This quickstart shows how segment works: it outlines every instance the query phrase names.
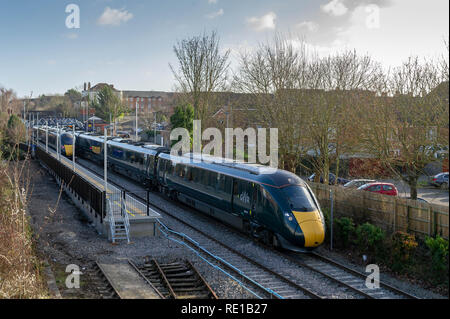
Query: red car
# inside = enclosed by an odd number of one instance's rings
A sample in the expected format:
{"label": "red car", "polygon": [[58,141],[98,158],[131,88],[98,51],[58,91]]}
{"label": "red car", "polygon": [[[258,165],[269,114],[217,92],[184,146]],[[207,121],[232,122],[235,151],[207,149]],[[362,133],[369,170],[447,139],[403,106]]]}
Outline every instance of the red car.
{"label": "red car", "polygon": [[385,183],[375,182],[377,183],[372,183],[366,184],[358,188],[358,190],[363,190],[392,196],[397,196],[398,192],[394,184],[389,183]]}

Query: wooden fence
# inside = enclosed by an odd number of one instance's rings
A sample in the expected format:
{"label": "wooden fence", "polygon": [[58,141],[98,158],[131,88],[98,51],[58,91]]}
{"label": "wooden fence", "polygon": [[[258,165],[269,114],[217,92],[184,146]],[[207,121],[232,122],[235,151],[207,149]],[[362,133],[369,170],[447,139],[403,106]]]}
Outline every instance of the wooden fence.
{"label": "wooden fence", "polygon": [[332,186],[321,184],[308,182],[323,208],[330,208],[331,198],[331,192],[332,192],[334,216],[338,218],[343,217],[351,217],[357,223],[361,223],[367,221],[380,227],[388,233],[399,231],[411,233],[422,237],[439,235],[444,238],[449,239],[449,206],[438,205],[370,192],[344,188],[341,186]]}

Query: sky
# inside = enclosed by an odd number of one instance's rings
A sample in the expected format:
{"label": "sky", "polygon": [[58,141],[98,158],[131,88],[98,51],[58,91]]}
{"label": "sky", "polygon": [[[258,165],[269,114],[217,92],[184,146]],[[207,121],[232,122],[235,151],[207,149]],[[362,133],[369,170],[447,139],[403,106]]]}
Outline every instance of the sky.
{"label": "sky", "polygon": [[215,30],[220,37],[221,51],[231,50],[232,67],[236,67],[240,52],[253,50],[259,43],[268,41],[277,33],[285,34],[294,41],[300,38],[307,42],[308,46],[323,56],[347,49],[355,49],[361,54],[369,54],[386,67],[396,67],[412,55],[434,58],[446,53],[444,41],[449,41],[449,0],[443,0],[164,0],[38,0],[0,0],[0,87],[13,88],[19,97],[58,94],[62,94],[71,88],[81,89],[84,82],[98,83],[103,82],[109,83],[121,90],[143,90],[174,91],[175,80],[168,63],[176,67],[177,63],[173,48],[177,41]]}

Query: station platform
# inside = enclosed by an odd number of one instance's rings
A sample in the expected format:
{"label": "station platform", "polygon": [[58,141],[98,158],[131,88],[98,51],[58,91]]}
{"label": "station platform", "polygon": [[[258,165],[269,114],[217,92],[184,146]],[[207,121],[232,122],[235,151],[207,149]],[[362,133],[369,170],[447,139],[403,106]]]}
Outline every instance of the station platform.
{"label": "station platform", "polygon": [[153,288],[134,270],[130,264],[124,262],[122,263],[98,263],[98,265],[121,299],[162,299]]}
{"label": "station platform", "polygon": [[[162,218],[160,214],[150,207],[147,207],[147,203],[142,202],[126,193],[111,183],[106,183],[106,197],[114,209],[119,209],[124,201],[130,225],[130,236],[135,238],[158,235],[156,224],[158,220]],[[49,147],[47,152],[45,145],[40,143],[36,146],[42,150],[68,168],[69,168],[93,186],[102,192],[105,191],[105,184],[104,179],[87,169],[77,163],[74,164],[72,160],[62,155],[59,156],[59,161],[57,152]],[[99,223],[92,215],[91,210],[85,208],[77,196],[71,196],[74,194],[68,193],[72,200],[86,213],[87,217],[93,221],[98,231],[107,235],[111,240],[111,235],[109,229],[109,223],[108,219],[104,219]]]}

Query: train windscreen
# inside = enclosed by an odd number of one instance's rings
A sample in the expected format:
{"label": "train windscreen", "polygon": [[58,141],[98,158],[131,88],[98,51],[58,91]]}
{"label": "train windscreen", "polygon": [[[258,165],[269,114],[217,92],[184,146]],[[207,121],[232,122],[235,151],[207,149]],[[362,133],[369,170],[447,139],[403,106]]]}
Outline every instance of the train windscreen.
{"label": "train windscreen", "polygon": [[62,135],[61,138],[61,144],[64,145],[71,145],[73,144],[73,140],[71,136],[69,135]]}
{"label": "train windscreen", "polygon": [[289,203],[292,210],[298,212],[311,212],[317,210],[314,201],[309,192],[305,187],[297,186],[289,186],[282,188],[282,191]]}

